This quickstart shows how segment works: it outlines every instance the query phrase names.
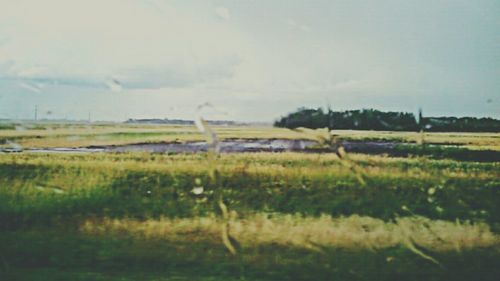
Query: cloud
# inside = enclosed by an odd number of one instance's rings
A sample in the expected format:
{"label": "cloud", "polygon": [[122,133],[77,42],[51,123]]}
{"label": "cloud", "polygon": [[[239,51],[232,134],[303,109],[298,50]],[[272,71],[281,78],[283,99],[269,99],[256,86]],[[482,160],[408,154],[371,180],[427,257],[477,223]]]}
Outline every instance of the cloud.
{"label": "cloud", "polygon": [[305,25],[301,25],[300,27],[299,25],[299,29],[302,31],[306,32],[310,32],[311,30],[311,28]]}
{"label": "cloud", "polygon": [[300,24],[296,22],[296,21],[292,19],[288,19],[287,21],[286,19],[286,24],[291,28],[298,31],[305,32],[310,32],[311,30],[312,29],[308,26],[304,24]]}
{"label": "cloud", "polygon": [[[2,2],[0,12],[0,91],[3,95],[0,113],[14,116],[19,112],[30,112],[35,102],[72,110],[86,112],[95,106],[102,109],[102,117],[124,118],[122,110],[115,110],[119,99],[121,107],[141,116],[161,116],[166,104],[177,107],[179,113],[209,100],[215,106],[229,107],[230,116],[244,116],[270,120],[278,114],[302,105],[318,106],[327,96],[340,107],[353,108],[392,104],[397,101],[406,106],[417,102],[429,109],[433,99],[438,100],[432,105],[437,111],[450,107],[450,100],[454,100],[453,107],[458,111],[469,107],[481,114],[491,114],[494,103],[487,104],[485,100],[495,96],[500,88],[497,49],[500,24],[497,16],[500,6],[490,1],[474,2],[475,9],[460,1],[430,1],[425,5],[409,0],[403,4],[382,0],[374,4],[351,1],[318,0],[312,5],[299,1],[260,1],[250,4],[244,1],[207,1],[161,0],[94,0],[78,1],[56,0],[18,0]],[[95,102],[103,97],[110,98],[106,103]],[[476,98],[485,105],[473,105]],[[84,99],[87,108],[82,111]]]}
{"label": "cloud", "polygon": [[229,20],[231,17],[229,9],[225,7],[221,6],[215,8],[215,12],[218,17],[224,20]]}
{"label": "cloud", "polygon": [[186,88],[204,85],[205,84],[216,83],[221,80],[228,79],[235,75],[235,68],[240,63],[238,59],[230,57],[224,57],[214,61],[209,61],[203,64],[198,64],[194,65],[188,64],[175,64],[168,66],[160,66],[156,67],[152,66],[125,69],[115,72],[114,77],[121,82],[124,88],[135,89],[149,89],[172,88]]}
{"label": "cloud", "polygon": [[15,74],[11,75],[0,74],[0,82],[5,81],[17,82],[22,88],[38,92],[46,85],[56,86],[61,85],[73,86],[92,89],[99,88],[103,89],[106,88],[114,92],[119,92],[126,89],[151,89],[174,88],[188,88],[205,86],[210,85],[218,85],[227,79],[231,79],[235,75],[236,67],[238,64],[238,60],[220,60],[220,61],[198,66],[194,69],[177,65],[153,67],[155,66],[125,68],[114,71],[112,75],[106,76],[90,76],[78,75],[70,76],[68,75],[40,74],[33,72],[33,74],[28,76]]}
{"label": "cloud", "polygon": [[[133,88],[188,87],[203,83],[210,83],[233,76],[236,64],[249,54],[248,44],[244,36],[215,19],[199,21],[200,15],[198,10],[183,9],[169,2],[163,1],[151,1],[113,0],[105,1],[93,0],[72,2],[61,0],[33,1],[19,0],[8,4],[0,13],[0,30],[8,40],[0,45],[0,79],[21,79],[27,83],[39,80],[56,80],[62,84],[77,84],[81,86],[98,87],[105,86],[109,77],[123,76],[123,86]],[[220,19],[230,19],[228,8],[220,7],[215,10]],[[92,14],[92,21],[87,17]]]}
{"label": "cloud", "polygon": [[46,73],[49,73],[49,69],[46,67],[34,66],[18,70],[17,75],[20,77],[27,77],[25,78],[41,76],[48,74]]}
{"label": "cloud", "polygon": [[22,82],[18,84],[20,85],[19,86],[33,92],[40,93],[42,87],[39,85],[33,85],[28,83]]}

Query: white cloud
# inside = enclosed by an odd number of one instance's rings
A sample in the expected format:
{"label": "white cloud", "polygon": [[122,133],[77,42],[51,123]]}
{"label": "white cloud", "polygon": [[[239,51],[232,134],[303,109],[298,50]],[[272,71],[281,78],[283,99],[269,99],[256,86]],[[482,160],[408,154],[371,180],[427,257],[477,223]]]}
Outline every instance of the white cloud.
{"label": "white cloud", "polygon": [[18,70],[17,75],[21,77],[25,77],[27,78],[32,77],[43,76],[49,73],[49,69],[46,67],[33,66],[31,67],[20,69]]}
{"label": "white cloud", "polygon": [[[351,1],[318,0],[312,5],[303,1],[238,1],[222,0],[214,1],[154,0],[43,0],[0,1],[0,91],[3,95],[0,113],[30,112],[35,102],[83,112],[86,117],[89,108],[100,107],[102,120],[112,115],[116,118],[125,118],[120,110],[114,110],[117,104],[137,116],[151,117],[160,116],[166,108],[175,107],[177,112],[187,112],[198,104],[208,101],[218,107],[228,108],[229,117],[268,120],[295,107],[321,104],[327,96],[340,107],[370,107],[374,101],[384,105],[396,100],[407,105],[423,93],[442,102],[435,102],[434,108],[450,107],[449,100],[461,101],[468,108],[474,98],[483,101],[496,95],[500,86],[498,78],[497,34],[500,26],[496,16],[499,5],[478,0],[478,10],[454,2],[430,1],[424,5],[417,1],[408,0],[403,4],[383,0],[374,4]],[[493,103],[487,107],[476,106],[478,112],[492,112]],[[106,103],[95,102],[103,96],[110,100]],[[458,32],[455,26],[468,26]],[[110,82],[114,77],[119,83]]]}
{"label": "white cloud", "polygon": [[[200,21],[199,11],[183,10],[173,6],[170,2],[160,1],[144,3],[130,0],[114,0],[102,1],[98,0],[76,1],[55,0],[37,1],[21,0],[4,4],[0,14],[0,30],[7,39],[0,47],[0,62],[2,74],[12,78],[35,79],[58,79],[62,83],[76,80],[90,84],[105,84],[108,77],[120,75],[126,76],[122,82],[137,87],[184,87],[231,77],[236,63],[244,56],[249,53],[245,37],[215,19]],[[219,17],[226,19],[230,17],[229,12],[225,7],[219,7],[216,11]]]}
{"label": "white cloud", "polygon": [[18,84],[20,85],[19,86],[33,92],[40,93],[42,87],[41,87],[38,85],[32,85],[28,83],[22,82]]}
{"label": "white cloud", "polygon": [[308,26],[304,25],[300,25],[299,28],[300,30],[306,32],[310,32],[311,30],[312,29]]}
{"label": "white cloud", "polygon": [[308,25],[302,24],[297,23],[295,20],[291,19],[287,19],[286,22],[286,23],[291,29],[304,32],[310,32],[311,30],[311,29]]}
{"label": "white cloud", "polygon": [[229,9],[225,7],[221,6],[215,8],[215,12],[218,17],[224,20],[229,20],[231,17]]}

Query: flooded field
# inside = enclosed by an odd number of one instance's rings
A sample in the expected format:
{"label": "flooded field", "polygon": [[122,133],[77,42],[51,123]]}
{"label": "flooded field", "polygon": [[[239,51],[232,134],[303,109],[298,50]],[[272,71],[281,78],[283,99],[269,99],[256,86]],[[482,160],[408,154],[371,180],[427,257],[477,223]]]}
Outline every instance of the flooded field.
{"label": "flooded field", "polygon": [[[455,272],[487,272],[485,280],[496,280],[500,226],[498,218],[498,165],[500,161],[499,134],[454,134],[404,132],[336,131],[334,136],[324,130],[296,131],[277,128],[232,127],[214,127],[218,141],[199,133],[193,126],[179,127],[172,126],[140,127],[116,125],[77,128],[49,125],[29,130],[0,130],[0,259],[4,257],[8,270],[0,271],[0,280],[135,280],[120,277],[152,272],[159,276],[169,275],[174,268],[182,276],[190,276],[193,263],[201,276],[217,276],[211,279],[187,278],[178,280],[222,280],[219,275],[241,267],[246,280],[311,280],[309,272],[318,272],[316,280],[331,280],[320,276],[337,276],[341,279],[352,270],[362,274],[358,280],[372,280],[372,273],[380,269],[390,271],[395,265],[403,273],[389,280],[408,280],[423,268],[428,276],[434,274],[450,280],[466,280],[443,268],[460,268]],[[128,268],[132,263],[136,268],[113,279],[108,278],[115,268]],[[94,272],[101,278],[76,278],[81,271]],[[205,152],[216,145],[220,153],[216,158]],[[51,270],[46,279],[31,277],[45,274],[45,270]],[[266,273],[270,270],[278,271],[281,278]],[[63,278],[51,278],[55,274],[62,274]],[[363,261],[353,265],[352,260]]]}
{"label": "flooded field", "polygon": [[[209,145],[203,141],[189,141],[185,142],[169,142],[141,143],[118,145],[105,145],[82,147],[63,147],[41,148],[12,148],[2,150],[5,152],[20,152],[24,151],[29,152],[52,153],[87,153],[110,152],[116,152],[120,153],[133,152],[166,153],[190,153],[205,152],[209,150]],[[317,152],[318,150],[322,152],[328,152],[328,149],[319,149],[317,141],[294,139],[227,139],[219,143],[219,148],[221,153],[269,152]],[[406,144],[401,142],[351,141],[343,141],[339,143],[348,151],[354,152],[378,154],[383,153],[389,153],[394,150],[396,146]]]}
{"label": "flooded field", "polygon": [[[385,155],[395,157],[428,156],[432,158],[442,159],[446,158],[465,161],[490,162],[500,162],[500,152],[493,150],[470,150],[459,145],[429,144],[424,146],[413,143],[392,141],[344,140],[337,143],[338,146],[342,146],[346,152],[376,155]],[[28,152],[37,153],[124,153],[135,152],[158,153],[198,153],[207,152],[211,146],[204,141],[165,141],[161,142],[144,142],[127,144],[95,145],[80,147],[23,148],[17,147],[2,149],[4,153]],[[302,139],[247,139],[231,138],[218,142],[219,153],[240,153],[267,152],[278,153],[282,152],[323,153],[331,153],[335,152],[334,148],[321,146],[317,141]]]}

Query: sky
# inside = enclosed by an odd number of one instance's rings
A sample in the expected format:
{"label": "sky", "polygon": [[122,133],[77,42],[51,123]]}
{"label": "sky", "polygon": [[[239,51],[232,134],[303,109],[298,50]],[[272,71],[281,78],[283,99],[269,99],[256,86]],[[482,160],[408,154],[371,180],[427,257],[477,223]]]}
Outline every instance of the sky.
{"label": "sky", "polygon": [[[172,118],[193,119],[202,114],[209,119],[270,122],[300,107],[325,107],[329,105],[335,110],[373,108],[388,111],[416,112],[420,106],[426,116],[471,116],[500,118],[500,0],[404,0],[363,1],[359,0],[209,0],[201,1],[167,0],[0,0],[0,118],[31,119],[37,106],[39,118],[65,118],[122,121],[128,118]],[[201,113],[196,109],[207,102],[215,109]]]}

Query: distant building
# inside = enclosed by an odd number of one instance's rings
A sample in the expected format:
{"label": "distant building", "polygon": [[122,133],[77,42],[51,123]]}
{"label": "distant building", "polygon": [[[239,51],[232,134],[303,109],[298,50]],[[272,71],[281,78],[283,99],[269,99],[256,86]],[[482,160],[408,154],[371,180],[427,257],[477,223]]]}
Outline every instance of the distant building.
{"label": "distant building", "polygon": [[[194,125],[194,121],[190,120],[174,119],[166,119],[168,118],[162,119],[155,118],[151,119],[129,119],[123,123],[130,124],[161,124],[182,125]],[[208,123],[212,125],[227,126],[234,126],[249,125],[246,123],[244,123],[227,120],[209,120]]]}

